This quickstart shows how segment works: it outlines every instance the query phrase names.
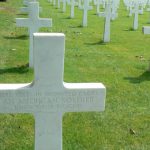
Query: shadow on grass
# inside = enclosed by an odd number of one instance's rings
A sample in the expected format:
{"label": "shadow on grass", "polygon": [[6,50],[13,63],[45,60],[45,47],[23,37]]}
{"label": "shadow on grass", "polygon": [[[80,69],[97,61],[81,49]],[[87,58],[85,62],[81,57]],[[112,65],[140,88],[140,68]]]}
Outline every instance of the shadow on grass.
{"label": "shadow on grass", "polygon": [[28,39],[28,35],[20,35],[18,36],[4,36],[5,39],[17,39],[24,40]]}
{"label": "shadow on grass", "polygon": [[19,14],[15,14],[18,16],[28,16],[28,13],[17,13]]}
{"label": "shadow on grass", "polygon": [[106,45],[108,43],[106,43],[102,40],[100,40],[100,41],[92,43],[84,43],[87,45]]}
{"label": "shadow on grass", "polygon": [[83,26],[82,25],[79,25],[75,26],[69,26],[69,28],[83,28]]}
{"label": "shadow on grass", "polygon": [[144,73],[137,77],[126,77],[123,79],[128,80],[129,80],[130,84],[131,83],[137,84],[145,81],[150,81],[150,72],[149,71],[145,71]]}
{"label": "shadow on grass", "polygon": [[69,16],[67,17],[61,19],[73,19]]}
{"label": "shadow on grass", "polygon": [[129,29],[125,29],[122,31],[137,31],[135,30],[134,30],[131,26]]}
{"label": "shadow on grass", "polygon": [[9,68],[0,69],[0,74],[11,73],[16,73],[21,74],[25,73],[29,71],[29,64],[26,64],[21,66]]}
{"label": "shadow on grass", "polygon": [[98,14],[96,13],[94,13],[91,15],[98,16]]}

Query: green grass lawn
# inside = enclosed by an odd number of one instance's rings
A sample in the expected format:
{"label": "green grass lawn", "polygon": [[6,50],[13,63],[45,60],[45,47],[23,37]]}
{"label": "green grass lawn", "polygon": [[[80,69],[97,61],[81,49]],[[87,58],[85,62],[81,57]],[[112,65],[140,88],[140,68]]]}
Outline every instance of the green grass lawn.
{"label": "green grass lawn", "polygon": [[[119,16],[115,21],[111,22],[111,42],[106,44],[102,42],[104,26],[104,18],[100,18],[95,15],[96,8],[88,12],[88,27],[84,28],[81,27],[82,19],[82,11],[77,8],[75,10],[75,19],[70,19],[70,8],[68,5],[66,13],[62,13],[62,9],[55,8],[45,0],[39,0],[42,10],[40,17],[49,18],[53,19],[53,28],[43,28],[39,31],[46,32],[61,32],[65,33],[66,37],[65,66],[64,81],[67,82],[101,82],[107,87],[106,109],[104,112],[82,113],[66,113],[63,119],[63,150],[150,150],[150,72],[147,71],[149,65],[148,61],[150,58],[150,35],[143,35],[142,30],[142,26],[147,24],[149,13],[144,11],[144,15],[139,15],[139,28],[136,32],[132,30],[133,17],[128,18],[126,9],[121,1],[121,4],[119,10]],[[27,15],[21,14],[19,10],[22,5],[22,0],[8,0],[7,3],[0,2],[0,83],[14,83],[31,82],[33,79],[33,70],[28,68],[28,49],[29,45],[28,40],[28,32],[27,28],[20,28],[16,27],[15,20],[16,17],[28,17]],[[34,150],[34,119],[32,115],[16,114],[0,114],[0,150]]]}

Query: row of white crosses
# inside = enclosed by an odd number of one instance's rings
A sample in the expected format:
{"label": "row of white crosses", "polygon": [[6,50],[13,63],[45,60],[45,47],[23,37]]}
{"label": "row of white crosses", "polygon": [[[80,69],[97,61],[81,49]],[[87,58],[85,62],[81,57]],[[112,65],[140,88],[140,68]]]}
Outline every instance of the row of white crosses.
{"label": "row of white crosses", "polygon": [[127,9],[129,9],[129,16],[133,16],[131,15],[134,14],[133,26],[133,30],[137,30],[138,28],[138,18],[139,14],[143,14],[143,10],[146,6],[147,2],[147,0],[124,0],[124,4],[126,5]]}
{"label": "row of white crosses", "polygon": [[[114,20],[118,15],[117,12],[117,8],[118,10],[120,0],[107,0],[109,1],[103,0],[94,0],[94,4],[97,5],[103,4],[104,9],[105,7],[105,11],[104,13],[100,12],[97,14],[100,16],[104,16],[105,18],[105,23],[104,32],[103,41],[106,42],[110,42],[110,20]],[[88,26],[87,25],[87,21],[88,21],[87,17],[88,15],[88,11],[92,9],[92,5],[91,7],[90,4],[91,0],[79,0],[78,3],[74,0],[69,0],[71,1],[67,1],[70,6],[71,10],[70,13],[71,11],[70,17],[73,18],[74,18],[74,10],[75,6],[77,6],[78,4],[79,9],[83,10],[82,25],[84,27]],[[106,4],[106,8],[105,6]],[[104,15],[101,15],[102,14]]]}
{"label": "row of white crosses", "polygon": [[37,2],[29,2],[28,6],[29,14],[29,18],[16,18],[16,25],[20,27],[27,27],[29,30],[29,65],[32,69],[33,67],[33,33],[34,33],[38,32],[39,28],[44,27],[52,27],[52,19],[40,18],[39,17],[39,3]]}
{"label": "row of white crosses", "polygon": [[63,4],[63,12],[67,11],[66,10],[66,6],[68,3],[69,5],[71,0],[48,0],[48,2],[54,4],[52,5],[58,8],[60,8],[61,4],[62,1]]}
{"label": "row of white crosses", "polygon": [[101,5],[104,9],[105,7],[105,0],[94,0],[94,4],[96,7],[96,14],[98,15],[100,12]]}
{"label": "row of white crosses", "polygon": [[135,12],[133,10],[134,8],[136,3],[139,3],[139,8],[138,12],[139,14],[143,14],[143,10],[146,6],[147,2],[147,0],[124,0],[124,3],[127,8],[128,11],[129,9],[129,16],[133,16],[131,15]]}
{"label": "row of white crosses", "polygon": [[[92,5],[91,7],[90,4],[91,0],[62,0],[62,1],[58,1],[59,5],[60,3],[61,2],[63,3],[63,12],[67,11],[66,10],[66,4],[70,5],[70,18],[74,18],[75,17],[75,13],[74,13],[76,5],[77,7],[78,5],[79,9],[83,10],[83,14],[82,25],[83,27],[87,26],[87,21],[88,11],[92,9]],[[50,2],[54,2],[54,0],[52,1],[48,1]]]}
{"label": "row of white crosses", "polygon": [[100,6],[102,6],[105,10],[106,3],[111,3],[111,11],[112,15],[111,16],[111,20],[115,20],[118,16],[117,10],[118,10],[120,2],[120,0],[96,0],[96,7],[97,7],[96,11],[97,9],[96,13],[98,16],[101,12],[100,11]]}
{"label": "row of white crosses", "polygon": [[137,30],[138,28],[138,16],[140,12],[139,7],[139,3],[140,5],[139,0],[134,1],[134,0],[129,1],[131,0],[124,0],[124,4],[126,5],[127,9],[128,11],[129,9],[129,16],[133,16],[131,15],[134,14],[133,26],[133,30]]}
{"label": "row of white crosses", "polygon": [[62,0],[63,4],[63,10],[62,8],[63,13],[66,12],[66,7],[68,3],[69,5],[70,1],[71,0]]}

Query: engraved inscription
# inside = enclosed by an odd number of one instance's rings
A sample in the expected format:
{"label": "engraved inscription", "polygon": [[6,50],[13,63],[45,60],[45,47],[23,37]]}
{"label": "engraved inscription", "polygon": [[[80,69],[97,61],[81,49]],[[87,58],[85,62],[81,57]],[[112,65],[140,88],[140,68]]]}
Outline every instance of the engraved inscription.
{"label": "engraved inscription", "polygon": [[96,106],[98,103],[96,100],[98,95],[98,91],[90,91],[86,90],[82,91],[78,91],[72,92],[73,91],[53,92],[53,93],[46,91],[33,91],[27,90],[21,91],[23,90],[19,90],[17,91],[1,91],[0,94],[0,108],[3,107],[3,111],[4,109],[8,110],[7,109],[17,112],[21,111],[26,112],[39,112],[43,111],[46,112],[65,111],[71,111],[78,110],[79,108],[84,106],[84,107],[95,104]]}

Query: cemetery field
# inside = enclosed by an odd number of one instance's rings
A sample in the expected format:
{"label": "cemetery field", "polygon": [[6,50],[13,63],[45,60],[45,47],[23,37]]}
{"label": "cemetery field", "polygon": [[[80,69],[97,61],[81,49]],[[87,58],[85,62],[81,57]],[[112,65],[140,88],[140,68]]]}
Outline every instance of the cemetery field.
{"label": "cemetery field", "polygon": [[[60,32],[65,33],[66,40],[64,79],[65,82],[74,83],[101,82],[105,85],[107,90],[106,103],[106,108],[104,112],[76,113],[68,113],[64,115],[63,122],[63,150],[150,150],[150,73],[150,35],[144,35],[142,32],[142,26],[149,26],[148,21],[149,13],[145,11],[143,15],[139,15],[139,27],[137,31],[133,31],[132,27],[133,21],[133,17],[128,17],[128,13],[121,0],[119,11],[118,11],[119,15],[117,19],[111,22],[111,43],[103,43],[104,18],[96,16],[96,8],[88,12],[88,27],[83,28],[81,25],[82,21],[82,11],[75,7],[75,18],[70,20],[70,6],[67,6],[67,11],[62,14],[62,5],[60,9],[56,8],[45,0],[39,0],[42,11],[40,17],[53,19],[53,28],[41,28],[40,32]],[[27,28],[16,27],[15,18],[21,18],[28,17],[27,15],[20,13],[20,8],[22,6],[22,0],[8,0],[7,3],[0,2],[0,83],[21,83],[32,82],[34,78],[34,70],[28,68],[28,53],[29,41]],[[34,150],[34,119],[32,115],[28,114],[0,114],[0,150]]]}

